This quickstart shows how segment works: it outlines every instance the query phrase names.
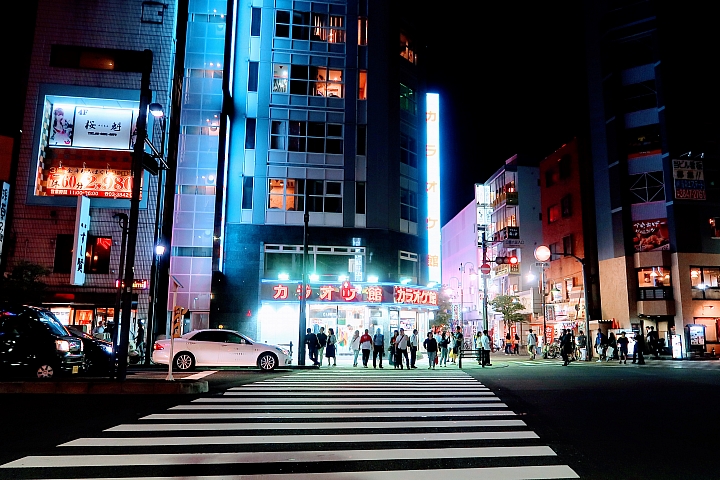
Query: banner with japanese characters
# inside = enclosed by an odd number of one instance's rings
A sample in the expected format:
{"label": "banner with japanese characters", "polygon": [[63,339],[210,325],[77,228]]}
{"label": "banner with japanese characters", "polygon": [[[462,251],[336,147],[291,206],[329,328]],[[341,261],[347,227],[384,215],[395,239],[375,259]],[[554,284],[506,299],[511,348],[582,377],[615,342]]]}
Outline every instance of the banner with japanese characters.
{"label": "banner with japanese characters", "polygon": [[[397,285],[356,284],[346,281],[338,284],[312,285],[306,284],[305,291],[305,298],[309,302],[358,303],[383,304],[401,304],[434,307],[438,306],[438,290]],[[299,301],[302,289],[301,284],[289,282],[263,282],[261,289],[261,299],[269,301]]]}
{"label": "banner with japanese characters", "polygon": [[675,199],[690,200],[706,200],[706,196],[704,179],[703,160],[685,159],[678,159],[672,160],[675,195]]}
{"label": "banner with japanese characters", "polygon": [[6,229],[8,214],[10,191],[10,184],[6,182],[0,182],[0,259],[2,254],[5,235],[7,230]]}
{"label": "banner with japanese characters", "polygon": [[633,239],[634,249],[637,252],[641,252],[659,250],[669,250],[670,246],[669,241],[669,235],[666,218],[660,218],[658,219],[652,219],[633,222],[633,227],[635,234]]}
{"label": "banner with japanese characters", "polygon": [[66,105],[53,105],[53,119],[49,143],[51,147],[89,148],[98,149],[133,150],[133,134],[135,111],[131,109],[90,107]]}
{"label": "banner with japanese characters", "polygon": [[87,239],[90,222],[90,198],[83,196],[79,196],[77,200],[77,205],[74,236],[73,251],[70,281],[70,285],[83,285],[85,280],[85,257],[87,246]]}

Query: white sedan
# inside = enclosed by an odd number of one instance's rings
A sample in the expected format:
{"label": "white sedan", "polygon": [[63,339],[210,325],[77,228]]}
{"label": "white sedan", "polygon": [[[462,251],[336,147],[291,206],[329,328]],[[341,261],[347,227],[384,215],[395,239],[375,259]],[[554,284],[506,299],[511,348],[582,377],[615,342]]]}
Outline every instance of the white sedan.
{"label": "white sedan", "polygon": [[[197,366],[215,367],[220,366],[256,366],[265,371],[269,371],[279,366],[290,365],[292,361],[290,352],[280,347],[257,342],[235,331],[220,329],[203,329],[189,332],[174,340],[173,345],[173,369],[183,371],[191,370]],[[152,359],[154,363],[168,365],[170,353],[170,339],[155,341],[153,348]]]}

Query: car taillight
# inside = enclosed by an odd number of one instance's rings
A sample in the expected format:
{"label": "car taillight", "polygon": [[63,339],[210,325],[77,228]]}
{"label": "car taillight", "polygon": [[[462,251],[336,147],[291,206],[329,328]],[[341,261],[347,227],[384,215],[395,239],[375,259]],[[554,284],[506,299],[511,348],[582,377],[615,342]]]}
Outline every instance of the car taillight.
{"label": "car taillight", "polygon": [[153,349],[154,351],[161,350],[165,349],[164,348],[163,346],[156,342],[155,344],[154,342]]}
{"label": "car taillight", "polygon": [[70,345],[68,341],[64,340],[56,340],[55,342],[56,346],[56,350],[62,352],[69,352],[70,348]]}

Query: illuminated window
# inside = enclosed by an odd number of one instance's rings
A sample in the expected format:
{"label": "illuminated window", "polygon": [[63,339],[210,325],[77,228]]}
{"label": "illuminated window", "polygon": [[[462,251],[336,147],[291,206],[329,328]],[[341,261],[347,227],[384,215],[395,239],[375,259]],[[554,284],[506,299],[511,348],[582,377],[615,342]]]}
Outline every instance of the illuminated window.
{"label": "illuminated window", "polygon": [[269,179],[268,208],[292,211],[304,211],[304,186],[305,180],[287,179]]}
{"label": "illuminated window", "polygon": [[289,93],[295,95],[323,96],[327,97],[344,98],[344,93],[343,70],[302,65],[273,64],[273,80],[272,91],[276,93],[288,93],[288,78],[289,80]]}
{"label": "illuminated window", "polygon": [[271,126],[270,148],[274,150],[283,150],[299,152],[343,154],[343,124],[336,124],[317,122],[273,120]]}
{"label": "illuminated window", "polygon": [[288,86],[289,70],[288,65],[274,64],[273,67],[273,75],[272,92],[279,93],[288,93]]}
{"label": "illuminated window", "polygon": [[358,100],[367,100],[367,72],[364,70],[359,70],[358,93]]}
{"label": "illuminated window", "polygon": [[400,84],[400,108],[405,111],[414,115],[416,114],[417,110],[416,100],[415,96],[415,92],[410,88],[403,84]]}
{"label": "illuminated window", "polygon": [[720,300],[720,267],[690,267],[690,275],[692,290],[692,299]]}
{"label": "illuminated window", "polygon": [[110,270],[110,255],[112,243],[112,237],[97,237],[89,235],[86,252],[85,271],[86,274],[107,274]]}
{"label": "illuminated window", "polygon": [[316,42],[339,43],[345,43],[345,17],[342,15],[337,15],[322,13],[298,11],[277,10],[275,16],[275,36],[283,38],[291,38],[295,40],[311,40]]}
{"label": "illuminated window", "polygon": [[555,222],[561,218],[561,209],[559,204],[551,205],[548,209],[548,223],[551,223]]}
{"label": "illuminated window", "polygon": [[363,46],[367,45],[368,33],[368,21],[366,17],[358,17],[358,45]]}
{"label": "illuminated window", "polygon": [[413,64],[417,64],[417,57],[414,51],[413,47],[412,42],[407,36],[400,32],[400,56],[404,58],[408,61]]}

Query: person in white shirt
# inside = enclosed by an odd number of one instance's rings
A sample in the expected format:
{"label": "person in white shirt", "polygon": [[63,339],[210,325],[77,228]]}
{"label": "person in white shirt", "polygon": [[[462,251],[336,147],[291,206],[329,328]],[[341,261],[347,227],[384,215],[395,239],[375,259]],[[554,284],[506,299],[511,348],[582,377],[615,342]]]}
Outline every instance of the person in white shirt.
{"label": "person in white shirt", "polygon": [[351,340],[351,348],[354,354],[354,361],[353,366],[357,368],[357,363],[358,357],[360,353],[360,334],[359,330],[355,330],[354,335]]}
{"label": "person in white shirt", "polygon": [[482,349],[481,353],[482,355],[481,364],[483,368],[486,366],[493,366],[490,362],[490,350],[491,352],[490,339],[487,330],[484,330],[481,339]]}
{"label": "person in white shirt", "polygon": [[417,353],[419,346],[419,338],[417,329],[414,329],[409,341],[410,351],[410,368],[417,368],[415,364],[416,362]]}
{"label": "person in white shirt", "polygon": [[410,369],[409,359],[407,350],[409,341],[409,337],[404,333],[404,329],[401,328],[398,336],[395,343],[395,368],[403,369],[402,359],[403,355],[408,369]]}
{"label": "person in white shirt", "polygon": [[531,359],[535,359],[537,350],[537,337],[533,330],[529,329],[527,340],[527,349]]}

